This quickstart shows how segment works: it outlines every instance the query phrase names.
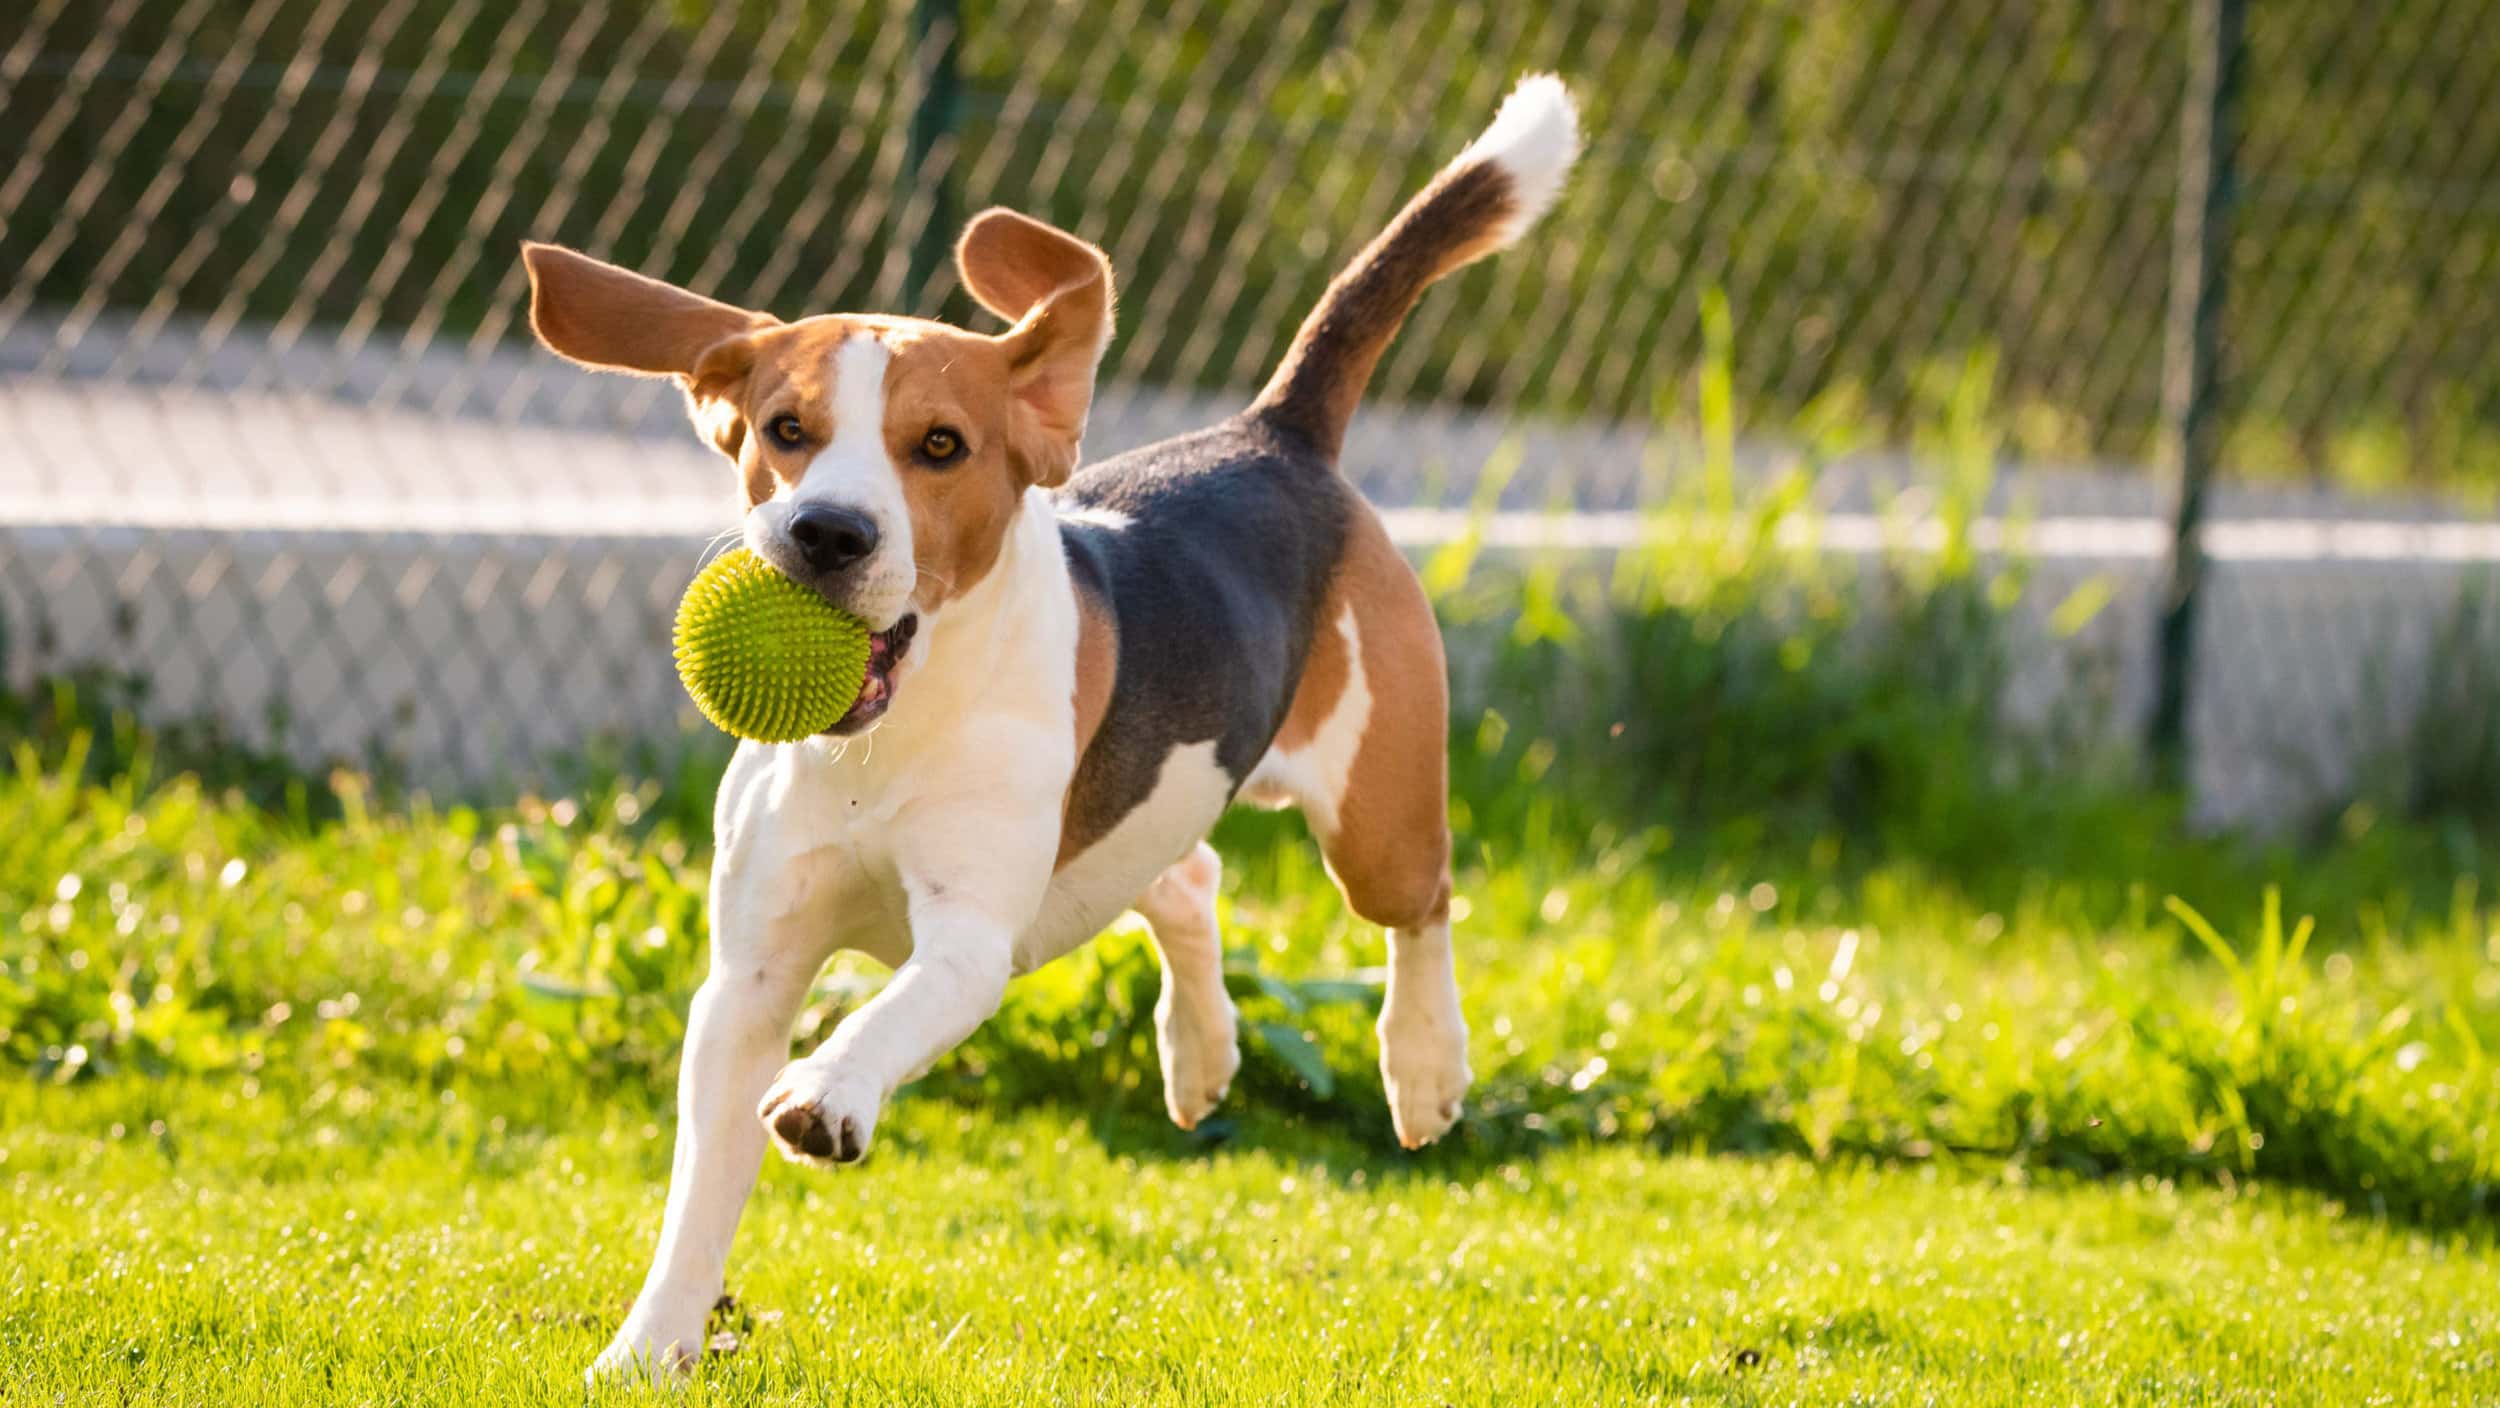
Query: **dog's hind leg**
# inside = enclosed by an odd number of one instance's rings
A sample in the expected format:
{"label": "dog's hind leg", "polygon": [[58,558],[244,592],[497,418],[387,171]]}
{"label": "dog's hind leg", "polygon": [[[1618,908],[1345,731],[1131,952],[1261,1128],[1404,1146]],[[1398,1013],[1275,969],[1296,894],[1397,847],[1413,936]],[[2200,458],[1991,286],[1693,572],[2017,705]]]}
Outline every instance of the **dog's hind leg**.
{"label": "dog's hind leg", "polygon": [[1345,556],[1285,725],[1253,780],[1252,794],[1290,799],[1303,809],[1350,909],[1389,930],[1389,977],[1378,1029],[1383,1077],[1397,1137],[1409,1149],[1437,1140],[1456,1121],[1471,1075],[1450,939],[1450,841],[1447,818],[1447,671],[1437,626],[1423,589],[1375,516],[1358,503]]}
{"label": "dog's hind leg", "polygon": [[1191,1130],[1222,1100],[1239,1065],[1236,1011],[1223,982],[1221,941],[1214,907],[1222,863],[1212,847],[1203,842],[1154,881],[1133,906],[1147,921],[1162,967],[1162,987],[1154,1014],[1168,1112],[1179,1127]]}
{"label": "dog's hind leg", "polygon": [[1382,696],[1332,823],[1320,833],[1325,855],[1349,905],[1358,915],[1389,930],[1386,996],[1377,1026],[1384,1086],[1398,1140],[1409,1149],[1438,1140],[1457,1120],[1472,1077],[1451,941],[1449,847],[1445,790],[1445,706],[1438,702],[1441,689],[1416,686],[1414,692],[1434,696],[1429,711]]}
{"label": "dog's hind leg", "polygon": [[1445,914],[1438,918],[1390,927],[1387,995],[1378,1025],[1384,1086],[1398,1139],[1406,1148],[1418,1148],[1439,1138],[1458,1120],[1472,1075],[1467,1056],[1468,1034],[1455,977],[1449,925]]}

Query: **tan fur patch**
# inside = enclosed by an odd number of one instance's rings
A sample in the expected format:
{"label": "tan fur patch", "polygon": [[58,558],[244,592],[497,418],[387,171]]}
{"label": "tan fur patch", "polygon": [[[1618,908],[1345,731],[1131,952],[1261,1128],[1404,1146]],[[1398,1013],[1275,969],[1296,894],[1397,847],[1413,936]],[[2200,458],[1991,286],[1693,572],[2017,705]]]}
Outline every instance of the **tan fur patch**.
{"label": "tan fur patch", "polygon": [[1284,751],[1297,751],[1308,746],[1335,711],[1348,683],[1350,668],[1346,639],[1334,625],[1345,613],[1343,576],[1341,572],[1322,608],[1294,698],[1271,746]]}
{"label": "tan fur patch", "polygon": [[682,375],[691,371],[707,349],[740,333],[775,323],[770,316],[735,308],[559,246],[524,241],[523,259],[532,284],[531,325],[542,342],[560,355],[587,366],[652,375]]}
{"label": "tan fur patch", "polygon": [[[1448,686],[1441,636],[1424,589],[1373,511],[1358,502],[1349,524],[1345,553],[1320,619],[1329,622],[1350,608],[1356,621],[1364,677],[1370,684],[1371,712],[1337,808],[1337,826],[1321,843],[1349,906],[1365,920],[1393,928],[1414,928],[1446,917],[1450,893],[1447,769]],[[1287,721],[1325,719],[1346,679],[1341,661],[1332,682],[1323,676],[1324,653],[1316,646]],[[1341,658],[1344,639],[1335,631],[1321,630],[1314,641],[1334,641]]]}
{"label": "tan fur patch", "polygon": [[[970,589],[985,577],[995,563],[1026,482],[1010,452],[1006,361],[995,341],[935,324],[890,330],[885,339],[892,351],[885,382],[886,439],[889,455],[900,469],[912,522],[918,580],[915,598],[924,608],[934,608]],[[926,464],[919,453],[923,438],[938,427],[956,431],[965,446],[959,459],[943,465]]]}
{"label": "tan fur patch", "polygon": [[[1116,622],[1107,605],[1081,585],[1075,588],[1080,613],[1074,697],[1076,756],[1082,761],[1091,746],[1106,713],[1117,678],[1118,635]],[[1063,803],[1062,833],[1055,868],[1064,866],[1099,838],[1117,818],[1087,817],[1074,805],[1080,768],[1072,773],[1067,802]]]}

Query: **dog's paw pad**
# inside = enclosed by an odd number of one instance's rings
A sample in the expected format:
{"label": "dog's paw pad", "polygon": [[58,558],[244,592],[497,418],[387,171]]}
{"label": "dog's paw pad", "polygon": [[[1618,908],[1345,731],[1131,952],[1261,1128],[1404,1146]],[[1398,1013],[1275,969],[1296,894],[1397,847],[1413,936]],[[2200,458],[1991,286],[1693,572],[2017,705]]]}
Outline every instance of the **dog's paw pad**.
{"label": "dog's paw pad", "polygon": [[866,1143],[853,1116],[827,1117],[812,1106],[794,1104],[781,1109],[772,1117],[772,1131],[788,1156],[810,1161],[843,1164],[857,1162],[866,1153]]}
{"label": "dog's paw pad", "polygon": [[[812,1159],[845,1161],[856,1156],[855,1137],[846,1122],[841,1128],[840,1139],[811,1106],[793,1105],[784,1108],[774,1117],[773,1128],[776,1138],[789,1149]],[[851,1146],[848,1153],[843,1152],[846,1145]]]}
{"label": "dog's paw pad", "polygon": [[758,1113],[785,1157],[801,1162],[851,1164],[866,1156],[875,1119],[873,1110],[862,1108],[808,1073],[785,1073],[763,1100]]}
{"label": "dog's paw pad", "polygon": [[1419,1149],[1439,1139],[1458,1122],[1463,1112],[1463,1100],[1454,1096],[1416,1096],[1413,1092],[1394,1089],[1389,1093],[1393,1126],[1401,1146],[1409,1150]]}

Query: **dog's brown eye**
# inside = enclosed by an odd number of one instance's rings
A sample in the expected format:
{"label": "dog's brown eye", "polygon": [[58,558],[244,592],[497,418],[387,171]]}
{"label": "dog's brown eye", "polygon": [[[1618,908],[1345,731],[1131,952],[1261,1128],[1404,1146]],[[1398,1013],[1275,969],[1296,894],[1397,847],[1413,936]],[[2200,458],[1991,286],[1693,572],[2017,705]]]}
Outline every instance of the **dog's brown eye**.
{"label": "dog's brown eye", "polygon": [[950,428],[938,427],[932,429],[925,434],[920,446],[920,452],[925,459],[933,463],[945,463],[953,460],[963,453],[963,443],[959,434]]}
{"label": "dog's brown eye", "polygon": [[784,413],[771,419],[766,425],[766,435],[777,445],[786,449],[801,448],[806,442],[806,432],[804,426],[796,416]]}

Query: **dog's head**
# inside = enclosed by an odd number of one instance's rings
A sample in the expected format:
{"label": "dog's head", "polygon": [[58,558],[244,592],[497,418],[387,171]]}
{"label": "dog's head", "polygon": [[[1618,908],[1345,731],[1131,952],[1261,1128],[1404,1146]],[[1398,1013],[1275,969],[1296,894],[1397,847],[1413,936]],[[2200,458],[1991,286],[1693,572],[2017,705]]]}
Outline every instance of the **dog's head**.
{"label": "dog's head", "polygon": [[555,353],[594,368],[677,378],[697,428],[738,467],[747,503],[743,539],[765,561],[865,621],[878,635],[861,701],[835,731],[854,732],[884,714],[920,620],[977,584],[993,565],[1026,489],[1061,484],[1075,467],[1098,364],[1112,328],[1112,271],[1100,249],[1039,221],[996,208],[973,219],[956,247],[958,269],[974,298],[1014,326],[996,337],[919,319],[839,314],[788,321],[730,306],[554,245],[525,244],[535,333]]}

